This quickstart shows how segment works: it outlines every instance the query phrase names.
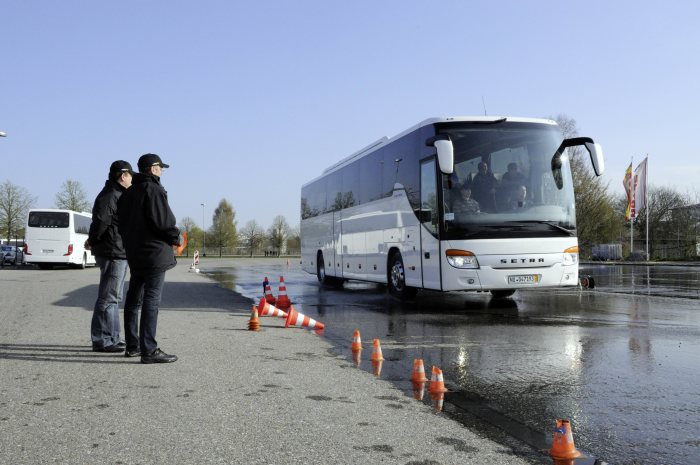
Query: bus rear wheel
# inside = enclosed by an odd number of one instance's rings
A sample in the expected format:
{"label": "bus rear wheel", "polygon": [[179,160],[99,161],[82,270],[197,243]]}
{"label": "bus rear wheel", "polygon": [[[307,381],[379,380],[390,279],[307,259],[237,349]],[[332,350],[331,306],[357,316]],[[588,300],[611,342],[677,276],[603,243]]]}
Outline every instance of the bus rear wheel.
{"label": "bus rear wheel", "polygon": [[500,299],[507,298],[511,296],[515,293],[515,289],[508,289],[504,290],[492,290],[490,291],[492,295],[493,298]]}
{"label": "bus rear wheel", "polygon": [[389,285],[389,292],[396,297],[402,300],[410,299],[416,296],[417,290],[416,288],[408,287],[405,282],[405,270],[403,261],[400,252],[395,252],[392,256],[390,261],[388,287]]}

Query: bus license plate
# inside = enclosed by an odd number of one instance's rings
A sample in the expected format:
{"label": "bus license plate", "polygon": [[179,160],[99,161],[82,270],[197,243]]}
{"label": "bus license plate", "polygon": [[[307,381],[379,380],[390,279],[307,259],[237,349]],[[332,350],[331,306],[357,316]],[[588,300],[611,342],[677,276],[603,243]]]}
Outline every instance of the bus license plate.
{"label": "bus license plate", "polygon": [[539,279],[539,275],[512,275],[508,277],[508,284],[537,284]]}
{"label": "bus license plate", "polygon": [[52,249],[42,249],[42,253],[52,253],[55,251]]}

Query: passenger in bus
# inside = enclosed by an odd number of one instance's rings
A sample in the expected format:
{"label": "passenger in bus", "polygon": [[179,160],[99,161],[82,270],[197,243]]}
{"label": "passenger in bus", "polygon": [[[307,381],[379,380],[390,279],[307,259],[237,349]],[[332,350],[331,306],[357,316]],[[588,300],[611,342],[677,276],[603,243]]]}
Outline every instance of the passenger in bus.
{"label": "passenger in bus", "polygon": [[478,166],[478,172],[474,177],[471,183],[472,192],[474,199],[478,202],[481,207],[482,211],[495,211],[495,197],[496,189],[498,185],[498,181],[494,175],[489,169],[487,163],[481,162]]}
{"label": "passenger in bus", "polygon": [[85,248],[91,250],[100,269],[100,276],[97,299],[94,306],[91,324],[92,351],[116,353],[125,351],[125,345],[120,334],[121,330],[118,307],[122,298],[125,279],[128,267],[124,245],[118,230],[117,205],[122,195],[131,185],[133,172],[129,161],[118,160],[111,164],[108,177],[104,187],[95,199],[88,238],[85,243]]}
{"label": "passenger in bus", "polygon": [[466,183],[459,186],[459,195],[453,200],[452,207],[452,212],[460,214],[470,214],[477,213],[481,210],[478,202],[471,198],[471,187]]}
{"label": "passenger in bus", "polygon": [[509,203],[509,210],[517,210],[531,206],[527,197],[527,189],[525,185],[521,184],[513,190]]}
{"label": "passenger in bus", "polygon": [[507,165],[507,171],[502,176],[496,197],[497,203],[500,210],[509,209],[511,200],[517,197],[517,190],[522,185],[526,185],[526,178],[524,174],[519,171],[518,163],[512,162]]}

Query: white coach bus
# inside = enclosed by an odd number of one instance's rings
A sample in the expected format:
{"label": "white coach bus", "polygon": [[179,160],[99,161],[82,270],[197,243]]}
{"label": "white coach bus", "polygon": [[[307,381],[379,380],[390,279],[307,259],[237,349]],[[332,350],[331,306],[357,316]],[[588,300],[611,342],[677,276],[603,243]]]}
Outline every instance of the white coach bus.
{"label": "white coach bus", "polygon": [[91,214],[59,209],[35,209],[29,211],[25,236],[25,246],[24,257],[25,263],[36,264],[43,269],[51,268],[55,265],[67,265],[82,268],[96,263],[91,251],[84,249],[84,244],[88,237],[91,220]]}
{"label": "white coach bus", "polygon": [[[321,176],[303,185],[301,193],[301,232],[302,268],[328,285],[350,279],[386,283],[391,293],[400,298],[411,298],[419,288],[441,291],[489,291],[496,298],[508,297],[518,289],[547,288],[578,285],[578,247],[573,185],[567,147],[582,146],[589,152],[596,176],[602,174],[604,167],[602,148],[587,137],[564,139],[558,125],[551,120],[504,117],[451,117],[428,119],[391,139],[384,138],[326,169]],[[466,187],[473,193],[469,208],[459,207],[458,193]]]}

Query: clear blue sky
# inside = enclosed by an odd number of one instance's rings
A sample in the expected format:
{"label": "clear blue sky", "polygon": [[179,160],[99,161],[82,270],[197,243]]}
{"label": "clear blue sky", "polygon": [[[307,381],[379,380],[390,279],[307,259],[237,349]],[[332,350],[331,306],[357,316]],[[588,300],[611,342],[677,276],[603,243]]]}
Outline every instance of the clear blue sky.
{"label": "clear blue sky", "polygon": [[610,191],[621,194],[624,171],[633,156],[636,164],[648,153],[650,184],[670,186],[695,195],[700,172],[697,147],[700,106],[700,9],[697,2],[579,1],[482,2],[472,1],[226,1],[0,1],[0,129],[9,135],[0,140],[0,177],[25,188],[38,198],[37,207],[51,207],[63,181],[79,180],[92,200],[102,187],[109,164],[119,158],[135,163],[141,153],[157,152],[171,167],[162,178],[178,221],[188,215],[201,226],[204,202],[207,227],[216,204],[224,197],[234,205],[239,228],[252,218],[267,229],[275,215],[283,215],[292,226],[298,224],[300,187],[331,164],[384,135],[392,136],[428,117],[483,114],[498,115],[542,117],[563,113],[577,121],[580,134],[591,136],[604,147]]}

